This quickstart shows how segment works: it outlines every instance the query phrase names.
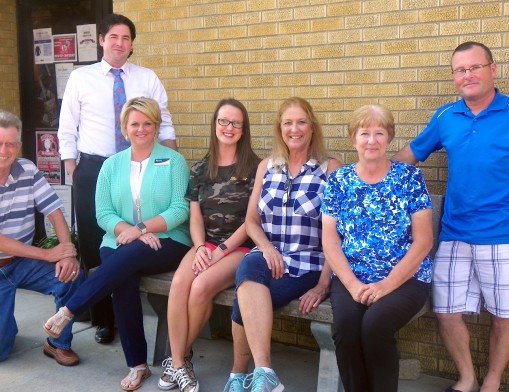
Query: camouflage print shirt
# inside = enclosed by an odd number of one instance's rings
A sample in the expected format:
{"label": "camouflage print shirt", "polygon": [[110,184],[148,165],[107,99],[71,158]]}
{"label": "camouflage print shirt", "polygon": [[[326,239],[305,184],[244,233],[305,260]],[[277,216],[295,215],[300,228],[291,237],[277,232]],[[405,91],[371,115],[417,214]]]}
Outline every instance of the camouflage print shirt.
{"label": "camouflage print shirt", "polygon": [[[191,169],[190,178],[186,196],[186,200],[199,202],[205,225],[205,241],[218,245],[226,240],[244,223],[249,197],[252,192],[256,171],[256,166],[249,178],[238,180],[234,177],[235,165],[218,167],[218,177],[214,180],[207,179],[207,169],[208,165],[206,159],[196,163]],[[255,245],[248,239],[242,246],[250,248]]]}

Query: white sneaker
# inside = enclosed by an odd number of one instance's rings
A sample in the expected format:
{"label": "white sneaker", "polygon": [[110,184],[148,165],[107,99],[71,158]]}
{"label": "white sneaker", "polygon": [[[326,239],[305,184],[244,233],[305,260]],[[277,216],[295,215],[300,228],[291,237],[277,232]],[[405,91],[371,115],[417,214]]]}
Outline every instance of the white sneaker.
{"label": "white sneaker", "polygon": [[162,362],[162,366],[165,368],[158,382],[158,388],[162,390],[170,390],[176,388],[178,385],[174,378],[175,369],[173,368],[172,359],[173,358],[169,357]]}
{"label": "white sneaker", "polygon": [[[174,378],[175,369],[172,362],[172,357],[169,357],[162,361],[162,367],[165,368],[158,382],[159,389],[164,390],[170,390],[178,387],[178,385]],[[193,367],[191,360],[193,356],[193,352],[192,349],[190,355],[184,358],[185,362],[184,366],[185,366],[188,371],[189,375],[195,380],[196,380]]]}
{"label": "white sneaker", "polygon": [[174,375],[173,380],[177,382],[178,385],[181,392],[199,392],[199,384],[197,380],[189,374],[189,370],[185,367],[174,369]]}

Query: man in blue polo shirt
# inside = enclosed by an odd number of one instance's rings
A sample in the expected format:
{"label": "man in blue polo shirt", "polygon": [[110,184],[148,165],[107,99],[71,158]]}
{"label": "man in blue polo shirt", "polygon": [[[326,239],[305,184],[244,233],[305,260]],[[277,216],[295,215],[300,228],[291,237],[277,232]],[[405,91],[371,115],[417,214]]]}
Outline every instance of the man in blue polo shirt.
{"label": "man in blue polo shirt", "polygon": [[425,160],[432,152],[444,148],[448,156],[448,178],[439,249],[436,254],[433,281],[433,307],[437,317],[441,337],[456,365],[459,373],[459,380],[445,391],[478,391],[479,387],[470,351],[469,333],[462,317],[462,313],[479,313],[482,296],[487,311],[493,316],[489,344],[489,359],[488,370],[481,388],[483,392],[499,390],[501,378],[509,360],[509,97],[502,94],[494,86],[496,66],[489,48],[478,42],[465,42],[454,50],[451,61],[452,75],[455,86],[462,99],[439,108],[424,131],[412,142],[395,155],[394,159],[414,164]]}
{"label": "man in blue polo shirt", "polygon": [[[57,309],[65,304],[72,295],[83,279],[79,264],[76,258],[76,249],[72,243],[68,227],[61,210],[62,204],[49,184],[31,161],[17,157],[21,148],[21,122],[18,117],[8,112],[0,111],[0,362],[6,359],[12,350],[18,330],[14,316],[14,308],[16,289],[23,288],[54,296]],[[58,339],[49,338],[45,341],[43,349],[44,354],[55,359],[60,365],[71,366],[79,364],[79,356],[71,349],[72,333],[72,321]],[[51,249],[42,249],[32,245],[35,229],[35,209],[47,216],[54,229],[60,244]]]}

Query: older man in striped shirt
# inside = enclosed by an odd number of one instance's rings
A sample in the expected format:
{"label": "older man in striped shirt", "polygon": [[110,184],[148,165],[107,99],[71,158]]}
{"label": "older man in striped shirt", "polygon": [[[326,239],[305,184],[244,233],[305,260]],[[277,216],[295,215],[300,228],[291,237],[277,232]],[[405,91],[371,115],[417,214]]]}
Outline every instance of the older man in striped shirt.
{"label": "older man in striped shirt", "polygon": [[[0,111],[0,361],[6,360],[12,350],[18,329],[14,316],[14,308],[16,289],[21,288],[55,296],[56,308],[64,305],[82,281],[83,277],[76,256],[76,250],[71,241],[69,230],[61,210],[62,204],[49,184],[31,161],[17,157],[21,148],[21,120],[10,112]],[[72,330],[71,322],[58,339],[48,338],[44,344],[43,353],[54,359],[61,365],[71,366],[79,364],[79,358],[75,352],[71,350]],[[60,243],[52,249],[42,249],[32,245],[35,229],[35,209],[47,216],[53,227]]]}

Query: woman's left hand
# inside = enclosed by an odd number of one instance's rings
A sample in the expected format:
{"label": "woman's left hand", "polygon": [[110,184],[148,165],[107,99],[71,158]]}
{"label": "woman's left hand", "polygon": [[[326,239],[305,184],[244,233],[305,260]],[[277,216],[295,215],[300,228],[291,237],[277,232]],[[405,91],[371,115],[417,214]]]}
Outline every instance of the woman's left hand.
{"label": "woman's left hand", "polygon": [[136,240],[142,236],[141,232],[137,227],[133,226],[130,227],[124,230],[117,236],[116,241],[117,246],[124,245],[128,244]]}
{"label": "woman's left hand", "polygon": [[358,293],[358,298],[359,302],[367,306],[371,305],[379,300],[390,292],[385,287],[384,281],[379,281],[381,282],[372,283],[361,286]]}
{"label": "woman's left hand", "polygon": [[299,306],[299,310],[304,314],[308,313],[319,305],[326,297],[328,293],[328,288],[323,287],[318,285],[311,289],[299,298],[300,302]]}
{"label": "woman's left hand", "polygon": [[139,237],[141,241],[148,245],[153,249],[157,251],[161,248],[161,243],[159,238],[153,233],[147,233]]}

